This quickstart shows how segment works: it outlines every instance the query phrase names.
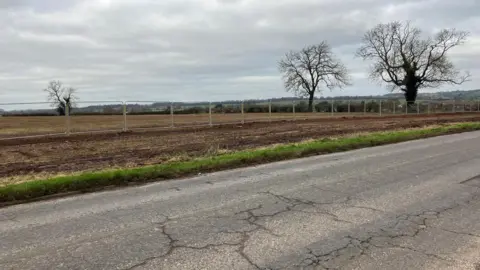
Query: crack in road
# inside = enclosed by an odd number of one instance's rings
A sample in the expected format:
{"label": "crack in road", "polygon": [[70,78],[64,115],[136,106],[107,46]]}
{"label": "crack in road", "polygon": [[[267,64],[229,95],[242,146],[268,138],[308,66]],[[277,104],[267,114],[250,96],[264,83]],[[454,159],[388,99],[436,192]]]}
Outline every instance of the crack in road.
{"label": "crack in road", "polygon": [[395,248],[406,249],[414,252],[423,254],[429,257],[444,261],[451,261],[453,260],[446,259],[436,254],[430,253],[417,249],[392,243],[387,241],[378,246],[372,242],[375,240],[381,240],[384,238],[390,238],[390,241],[396,237],[407,237],[407,235],[389,237],[385,235],[377,234],[376,236],[371,236],[364,240],[349,235],[345,237],[350,242],[343,246],[321,254],[315,254],[314,250],[307,248],[309,257],[302,261],[301,266],[319,266],[325,269],[337,269],[328,266],[327,264],[332,261],[338,259],[343,255],[347,254],[348,250],[351,249],[357,250],[356,254],[349,255],[345,260],[347,261],[351,261],[365,255],[368,250],[372,247],[379,248]]}
{"label": "crack in road", "polygon": [[345,205],[350,208],[354,208],[370,210],[376,212],[385,212],[382,210],[371,207],[352,204],[353,197],[349,195],[345,199],[340,201],[326,202],[315,202],[315,201],[296,198],[291,198],[283,195],[275,194],[269,191],[270,192],[261,192],[274,197],[281,201],[291,205],[289,209],[291,211],[307,213],[314,214],[321,214],[326,215],[332,217],[334,221],[342,222],[347,223],[352,223],[352,222],[345,220],[340,219],[338,216],[328,211],[324,210],[320,212],[312,212],[295,209],[292,208],[301,205],[306,205],[314,207],[329,205]]}
{"label": "crack in road", "polygon": [[480,238],[480,235],[478,234],[469,233],[465,232],[460,232],[452,230],[447,229],[440,227],[434,226],[430,226],[433,228],[435,228],[443,231],[452,233],[460,235],[472,236],[473,237]]}
{"label": "crack in road", "polygon": [[161,232],[168,240],[168,250],[163,254],[146,258],[141,262],[134,265],[125,269],[130,270],[136,269],[140,267],[145,266],[150,262],[157,259],[164,258],[168,256],[173,253],[177,249],[182,249],[203,250],[215,247],[229,246],[233,247],[237,247],[236,252],[246,260],[249,264],[253,266],[257,269],[262,269],[251,260],[244,252],[245,248],[245,244],[250,237],[248,233],[261,228],[259,226],[253,230],[241,231],[230,231],[224,233],[237,233],[242,235],[241,239],[234,243],[208,244],[200,247],[188,245],[184,245],[176,244],[180,241],[178,239],[174,239],[172,235],[167,232],[167,223],[173,220],[167,218],[164,222],[160,223]]}
{"label": "crack in road", "polygon": [[[260,204],[254,207],[236,212],[232,215],[226,216],[215,216],[212,218],[235,218],[238,220],[243,220],[254,227],[252,229],[246,230],[220,230],[220,232],[234,234],[241,234],[241,240],[235,243],[208,244],[200,247],[176,244],[179,240],[172,237],[167,231],[168,222],[173,220],[167,217],[165,221],[156,225],[161,227],[161,232],[168,240],[168,250],[163,254],[156,256],[149,257],[130,267],[126,270],[132,270],[146,265],[150,262],[154,260],[166,257],[172,253],[176,249],[181,248],[198,250],[202,250],[214,247],[229,246],[233,246],[237,247],[237,253],[256,269],[269,269],[267,268],[262,268],[251,259],[245,252],[246,244],[250,238],[252,233],[261,230],[275,237],[281,237],[281,235],[275,233],[257,221],[262,218],[274,217],[280,214],[293,211],[311,214],[323,215],[331,217],[334,221],[351,223],[350,221],[342,220],[336,215],[327,211],[317,212],[311,212],[302,210],[294,209],[294,207],[301,205],[315,206],[345,203],[351,200],[350,196],[340,202],[334,202],[320,203],[312,201],[295,198],[291,198],[270,192],[262,192],[261,194],[272,196],[279,201],[286,203],[285,208],[274,212],[270,214],[256,214],[254,211],[263,209],[264,205]],[[245,217],[237,218],[242,215],[246,215]]]}
{"label": "crack in road", "polygon": [[[252,228],[244,229],[225,229],[218,232],[223,233],[240,235],[240,239],[232,242],[212,243],[201,246],[194,246],[186,244],[178,245],[179,239],[175,239],[168,231],[169,222],[176,219],[166,218],[163,222],[156,224],[167,240],[168,250],[160,255],[147,258],[127,269],[132,270],[146,265],[151,261],[169,256],[178,248],[197,250],[202,250],[219,247],[236,247],[236,251],[248,264],[256,269],[271,269],[260,265],[247,255],[247,243],[251,238],[253,232],[262,231],[274,237],[283,237],[265,226],[259,223],[259,219],[273,217],[289,212],[298,212],[315,215],[324,215],[338,222],[352,223],[352,222],[340,219],[336,214],[318,208],[325,205],[345,205],[349,208],[365,209],[376,212],[385,212],[382,210],[366,206],[352,205],[353,197],[348,196],[342,200],[330,202],[317,202],[310,200],[289,197],[268,191],[259,193],[275,198],[275,203],[283,202],[285,206],[281,209],[268,213],[255,213],[265,208],[262,204],[224,216],[214,216],[209,218],[230,218],[247,222]],[[436,228],[453,233],[468,235],[474,237],[480,236],[470,233],[457,232],[428,225],[429,220],[438,219],[441,214],[460,206],[461,204],[455,203],[454,205],[434,211],[425,211],[415,214],[405,214],[395,217],[392,225],[367,234],[368,237],[359,238],[351,235],[344,236],[348,241],[345,245],[317,255],[314,250],[307,247],[306,257],[299,265],[304,266],[310,266],[321,267],[325,269],[335,269],[327,264],[346,255],[344,259],[348,262],[365,255],[372,247],[379,248],[393,248],[404,249],[427,256],[436,260],[449,261],[456,261],[452,259],[411,247],[394,243],[396,239],[407,237],[414,238],[427,228]],[[310,206],[322,211],[311,212],[301,209],[294,209],[299,206]],[[469,203],[477,199],[476,195],[464,203]]]}
{"label": "crack in road", "polygon": [[[309,257],[302,262],[302,266],[319,266],[325,269],[336,269],[329,267],[325,264],[343,255],[343,251],[345,251],[350,248],[358,248],[360,251],[360,256],[364,254],[369,245],[374,245],[369,242],[374,238],[372,236],[365,240],[358,239],[351,236],[344,237],[349,240],[347,244],[343,246],[321,254],[315,254],[314,250],[307,248]],[[358,256],[351,255],[347,260],[352,260]]]}
{"label": "crack in road", "polygon": [[237,251],[238,254],[243,258],[252,266],[260,270],[265,268],[262,268],[257,264],[245,253],[246,243],[250,238],[250,235],[246,232],[244,232],[243,235],[242,240],[239,245],[239,247]]}
{"label": "crack in road", "polygon": [[165,221],[155,224],[160,227],[162,235],[163,235],[167,238],[168,242],[167,244],[168,248],[166,252],[164,254],[156,256],[152,256],[144,259],[141,262],[134,265],[128,268],[125,269],[128,270],[132,270],[146,265],[153,260],[165,257],[169,255],[173,252],[175,248],[174,244],[177,240],[173,239],[173,237],[166,232],[166,223],[172,220],[170,218],[165,216],[166,217]]}
{"label": "crack in road", "polygon": [[[350,235],[345,236],[344,239],[350,240],[343,246],[318,255],[310,248],[306,248],[308,257],[303,260],[299,266],[317,266],[326,269],[337,269],[328,267],[327,263],[333,260],[340,258],[347,249],[351,248],[358,249],[358,254],[349,256],[345,261],[351,261],[364,255],[367,251],[373,247],[378,248],[395,248],[406,249],[438,260],[454,262],[459,261],[452,258],[446,258],[442,257],[437,254],[429,253],[419,249],[393,243],[392,241],[399,238],[406,237],[415,238],[420,232],[430,228],[437,228],[449,232],[476,237],[480,237],[480,235],[469,233],[463,233],[427,225],[427,220],[432,219],[438,219],[440,215],[461,205],[456,203],[453,206],[440,209],[436,211],[427,211],[417,214],[409,214],[397,216],[396,221],[393,225],[386,228],[382,228],[377,232],[369,233],[369,237],[363,240]],[[403,232],[395,232],[396,227],[400,226],[403,221],[407,221],[417,226],[413,233]],[[474,195],[470,200],[466,201],[466,204],[470,203],[479,197]],[[382,243],[380,246],[374,243],[375,239]],[[386,242],[381,240],[387,239]]]}
{"label": "crack in road", "polygon": [[[246,214],[247,214],[247,217],[243,218],[239,218],[239,220],[243,220],[248,222],[248,224],[253,225],[255,229],[244,231],[241,232],[253,232],[261,229],[262,230],[273,236],[279,237],[280,235],[274,233],[269,229],[262,225],[258,223],[258,219],[268,217],[273,217],[281,213],[287,212],[290,211],[287,206],[286,210],[281,210],[272,214],[264,214],[258,215],[253,213],[253,211],[262,209],[263,205],[261,204],[256,207],[255,207],[237,212],[233,215],[234,217],[239,215]],[[236,232],[238,231],[233,231]]]}

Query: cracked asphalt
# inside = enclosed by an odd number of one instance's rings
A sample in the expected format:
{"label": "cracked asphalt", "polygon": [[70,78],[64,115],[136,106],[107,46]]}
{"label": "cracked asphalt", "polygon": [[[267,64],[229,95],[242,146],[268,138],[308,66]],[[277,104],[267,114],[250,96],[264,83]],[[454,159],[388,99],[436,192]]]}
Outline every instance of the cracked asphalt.
{"label": "cracked asphalt", "polygon": [[187,179],[168,181],[143,186],[15,206],[0,209],[0,269],[268,269],[480,269],[480,132],[472,132],[290,161],[205,175]]}

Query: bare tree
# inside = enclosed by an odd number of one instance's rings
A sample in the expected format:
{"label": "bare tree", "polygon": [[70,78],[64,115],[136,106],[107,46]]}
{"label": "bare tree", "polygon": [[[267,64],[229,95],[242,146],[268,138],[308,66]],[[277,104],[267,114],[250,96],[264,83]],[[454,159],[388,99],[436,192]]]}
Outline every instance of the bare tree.
{"label": "bare tree", "polygon": [[321,85],[325,85],[327,88],[332,89],[336,87],[342,87],[350,84],[350,80],[348,70],[339,60],[335,58],[328,43],[324,41],[319,44],[307,46],[298,52],[294,51],[287,52],[285,56],[279,63],[279,69],[283,76],[284,83],[286,90],[294,92],[298,96],[309,97],[308,110],[313,112],[313,102],[315,93],[319,90]]}
{"label": "bare tree", "polygon": [[419,88],[438,87],[444,84],[461,84],[468,80],[470,76],[468,72],[460,74],[446,55],[449,50],[464,43],[469,33],[452,29],[443,29],[431,37],[423,37],[420,29],[410,26],[409,22],[403,23],[395,21],[387,24],[379,24],[364,35],[363,44],[356,53],[365,60],[374,60],[370,75],[372,79],[377,79],[388,84],[391,91],[398,89],[404,92],[405,98],[408,105],[414,105],[418,93]]}
{"label": "bare tree", "polygon": [[62,82],[53,80],[54,81],[50,81],[46,89],[44,89],[48,94],[48,99],[52,104],[53,107],[56,107],[57,112],[61,115],[66,115],[66,107],[68,106],[69,110],[71,111],[74,105],[74,101],[77,100],[76,89],[69,87],[67,88],[63,86]]}

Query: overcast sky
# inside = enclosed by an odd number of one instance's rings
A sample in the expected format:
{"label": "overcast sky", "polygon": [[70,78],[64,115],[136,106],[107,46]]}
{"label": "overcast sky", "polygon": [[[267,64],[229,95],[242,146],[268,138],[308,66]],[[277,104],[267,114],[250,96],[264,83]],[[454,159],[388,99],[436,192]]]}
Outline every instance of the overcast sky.
{"label": "overcast sky", "polygon": [[454,27],[471,32],[468,43],[452,52],[450,56],[459,69],[471,71],[472,81],[459,87],[447,86],[440,90],[480,89],[480,0],[240,0],[0,0],[0,102],[44,101],[46,97],[42,90],[50,80],[56,79],[79,89],[80,100],[138,100],[185,101],[263,98],[290,96],[283,88],[276,62],[289,50],[326,40],[351,71],[354,79],[352,86],[340,91],[325,91],[323,95],[365,95],[387,93],[386,88],[366,79],[369,63],[353,57],[364,32],[378,23],[394,20],[409,20],[429,33],[437,29]]}

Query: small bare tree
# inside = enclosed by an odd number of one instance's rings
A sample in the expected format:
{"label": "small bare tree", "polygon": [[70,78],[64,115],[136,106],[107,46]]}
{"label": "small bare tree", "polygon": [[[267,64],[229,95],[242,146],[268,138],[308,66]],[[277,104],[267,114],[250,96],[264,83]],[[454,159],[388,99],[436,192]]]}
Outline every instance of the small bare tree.
{"label": "small bare tree", "polygon": [[404,92],[405,98],[408,105],[414,105],[419,88],[438,87],[444,84],[461,84],[469,79],[470,73],[460,74],[446,55],[449,50],[464,43],[469,33],[452,29],[443,29],[431,37],[423,37],[420,29],[410,26],[410,23],[392,22],[387,24],[379,24],[364,35],[363,44],[356,53],[365,60],[374,60],[370,76],[373,79],[377,79],[388,84],[391,91],[398,89]]}
{"label": "small bare tree", "polygon": [[314,110],[313,103],[315,93],[319,90],[321,85],[325,85],[327,88],[332,89],[336,87],[342,87],[350,84],[349,72],[345,66],[339,60],[335,58],[328,43],[324,41],[319,44],[307,46],[299,51],[289,51],[279,63],[279,69],[283,76],[284,84],[287,91],[293,92],[298,96],[309,98],[308,108],[309,112]]}
{"label": "small bare tree", "polygon": [[53,80],[54,81],[50,81],[46,89],[44,89],[48,94],[48,99],[56,109],[59,115],[66,115],[67,105],[70,111],[71,111],[74,105],[74,101],[77,100],[76,89],[69,87],[67,88],[63,86],[62,82]]}

